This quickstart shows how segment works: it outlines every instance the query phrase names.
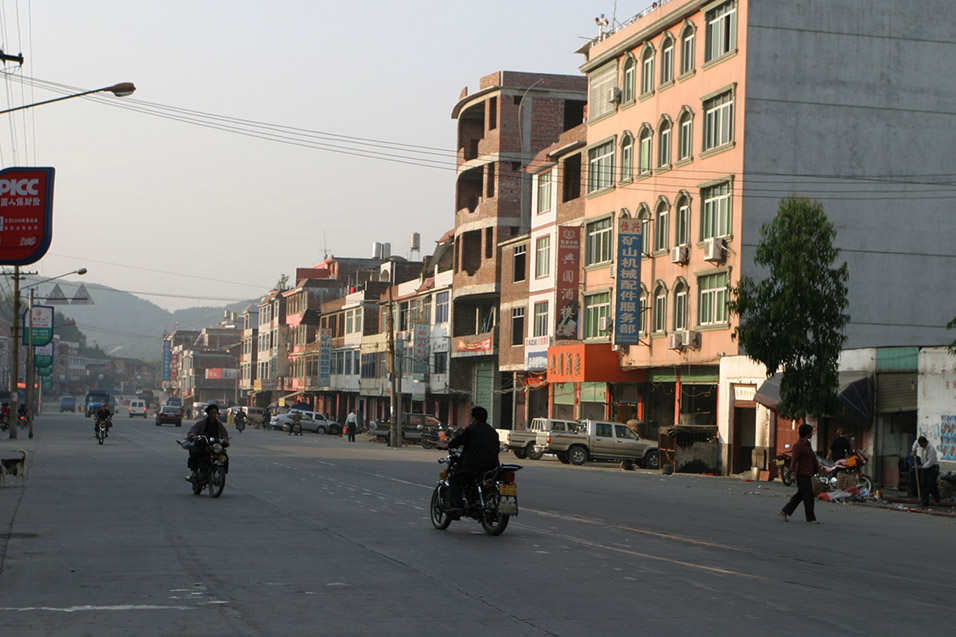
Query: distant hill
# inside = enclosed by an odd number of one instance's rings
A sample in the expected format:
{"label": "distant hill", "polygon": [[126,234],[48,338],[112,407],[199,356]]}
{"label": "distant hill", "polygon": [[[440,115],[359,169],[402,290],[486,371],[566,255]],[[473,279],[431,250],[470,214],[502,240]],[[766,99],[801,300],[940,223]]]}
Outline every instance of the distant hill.
{"label": "distant hill", "polygon": [[[85,334],[89,345],[97,344],[113,356],[135,358],[147,361],[157,361],[161,359],[163,334],[174,329],[198,329],[214,326],[224,320],[224,313],[232,311],[241,316],[241,312],[250,302],[258,302],[258,299],[233,304],[222,307],[195,307],[171,312],[137,296],[91,282],[83,281],[93,300],[94,305],[56,305],[59,311],[75,320],[79,329]],[[48,296],[53,288],[53,283],[38,286],[37,296]],[[61,282],[61,287],[68,298],[72,298],[76,289],[72,283],[65,284]]]}

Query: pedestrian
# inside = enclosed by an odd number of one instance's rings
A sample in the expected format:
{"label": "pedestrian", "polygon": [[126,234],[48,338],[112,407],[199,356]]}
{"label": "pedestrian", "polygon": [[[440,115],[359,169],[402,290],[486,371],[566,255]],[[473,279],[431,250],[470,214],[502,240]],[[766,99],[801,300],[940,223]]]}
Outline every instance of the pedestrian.
{"label": "pedestrian", "polygon": [[357,422],[357,417],[353,408],[349,413],[346,420],[346,427],[348,439],[349,442],[355,442],[355,437]]}
{"label": "pedestrian", "polygon": [[267,408],[263,413],[261,422],[263,430],[268,430],[270,425],[271,415]]}
{"label": "pedestrian", "polygon": [[800,438],[793,446],[791,457],[791,472],[797,483],[798,491],[779,512],[784,521],[789,521],[788,517],[794,513],[802,500],[807,522],[813,524],[819,524],[814,515],[814,496],[812,484],[813,476],[820,470],[816,455],[811,446],[810,439],[813,433],[813,426],[808,424],[801,424],[798,430]]}
{"label": "pedestrian", "polygon": [[921,500],[921,506],[928,507],[930,495],[932,495],[936,504],[939,504],[940,498],[938,487],[938,480],[939,468],[937,451],[925,436],[920,436],[914,445],[913,451],[919,485],[919,492]]}
{"label": "pedestrian", "polygon": [[301,424],[301,413],[297,411],[293,411],[291,415],[290,428],[289,435],[302,435]]}
{"label": "pedestrian", "polygon": [[853,452],[852,447],[846,437],[845,429],[841,428],[837,430],[837,436],[833,441],[830,446],[826,459],[834,462],[847,459]]}

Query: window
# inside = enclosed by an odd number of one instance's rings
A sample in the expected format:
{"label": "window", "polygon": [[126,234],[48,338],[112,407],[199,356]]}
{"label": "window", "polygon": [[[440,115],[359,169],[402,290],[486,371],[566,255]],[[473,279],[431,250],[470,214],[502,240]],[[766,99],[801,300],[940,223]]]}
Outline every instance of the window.
{"label": "window", "polygon": [[497,125],[497,97],[491,97],[488,102],[488,129],[491,130],[496,129]]}
{"label": "window", "polygon": [[642,203],[642,207],[637,216],[641,219],[642,247],[642,256],[646,257],[650,255],[651,251],[651,236],[650,213],[646,206]]}
{"label": "window", "polygon": [[687,328],[687,302],[688,294],[687,285],[680,283],[675,286],[674,293],[673,322],[673,327],[676,332]]}
{"label": "window", "polygon": [[731,0],[707,12],[706,17],[707,28],[706,39],[706,50],[705,61],[710,61],[730,52],[735,49],[736,29],[736,0]]}
{"label": "window", "polygon": [[683,160],[690,159],[692,155],[692,117],[690,113],[685,111],[681,116],[679,120],[678,160]]}
{"label": "window", "polygon": [[398,319],[398,331],[405,331],[409,329],[409,302],[403,302],[399,304]]}
{"label": "window", "polygon": [[689,225],[690,213],[690,203],[686,197],[682,197],[678,199],[676,206],[675,232],[674,245],[688,245],[690,241]]}
{"label": "window", "polygon": [[703,201],[702,226],[701,239],[726,236],[730,234],[731,216],[731,186],[729,182],[725,182],[702,190],[701,196]]}
{"label": "window", "polygon": [[547,336],[549,332],[549,314],[548,301],[534,303],[534,337]]}
{"label": "window", "polygon": [[617,87],[617,62],[611,62],[589,75],[589,93],[588,106],[589,120],[596,120],[616,110],[616,104],[609,99],[611,91]]}
{"label": "window", "polygon": [[645,49],[642,55],[642,67],[641,96],[646,95],[653,92],[654,86],[654,50],[648,46]]}
{"label": "window", "polygon": [[525,307],[517,307],[511,309],[511,328],[512,332],[511,337],[511,345],[514,346],[522,345],[525,332]]}
{"label": "window", "polygon": [[434,374],[447,374],[448,366],[448,352],[435,352],[432,356],[432,367],[431,372]]}
{"label": "window", "polygon": [[552,208],[552,179],[553,171],[549,171],[538,175],[537,202],[537,210],[538,214],[548,211]]}
{"label": "window", "polygon": [[665,119],[659,127],[659,151],[658,164],[659,168],[664,168],[669,166],[671,162],[671,138],[672,126],[670,121]]}
{"label": "window", "polygon": [[446,323],[449,319],[449,292],[441,292],[436,295],[435,322],[438,323]]}
{"label": "window", "polygon": [[633,138],[628,134],[624,134],[621,146],[621,181],[625,182],[633,179]]}
{"label": "window", "polygon": [[669,246],[669,206],[663,202],[658,207],[656,217],[655,229],[654,248],[655,251],[667,250]]}
{"label": "window", "polygon": [[610,315],[610,292],[601,293],[585,296],[584,303],[584,338],[586,339],[607,337],[607,333],[600,331],[601,318],[607,319]]}
{"label": "window", "polygon": [[648,294],[642,287],[639,304],[639,310],[640,314],[639,323],[639,333],[645,335],[648,333],[647,307]]}
{"label": "window", "polygon": [[588,223],[586,227],[586,243],[585,266],[610,262],[611,258],[612,224],[612,217],[607,218]]}
{"label": "window", "polygon": [[667,84],[673,80],[674,41],[670,35],[666,35],[661,45],[660,64],[660,84]]}
{"label": "window", "polygon": [[725,272],[701,277],[698,280],[699,289],[698,312],[698,324],[702,326],[726,323],[728,319],[727,303],[728,299],[728,274]]}
{"label": "window", "polygon": [[628,55],[624,62],[623,69],[622,102],[627,103],[633,101],[635,96],[634,92],[635,88],[636,62],[632,55]]}
{"label": "window", "polygon": [[486,165],[486,172],[487,176],[486,183],[486,189],[485,196],[490,199],[495,197],[496,170],[495,163],[490,163]]}
{"label": "window", "polygon": [[685,75],[694,71],[695,38],[695,32],[693,27],[688,24],[683,31],[681,38],[681,66],[680,71],[681,75]]}
{"label": "window", "polygon": [[513,253],[513,282],[517,282],[524,281],[526,276],[526,258],[527,246],[525,245],[514,246]]}
{"label": "window", "polygon": [[666,328],[666,317],[667,295],[666,288],[660,285],[654,294],[652,316],[652,329],[655,334],[661,334],[665,332]]}
{"label": "window", "polygon": [[734,98],[733,91],[728,91],[704,102],[704,138],[703,147],[704,151],[715,148],[733,141],[733,134]]}
{"label": "window", "polygon": [[613,185],[614,169],[614,154],[615,150],[613,141],[609,141],[588,150],[588,192],[591,193]]}
{"label": "window", "polygon": [[640,148],[640,153],[638,170],[640,175],[645,175],[650,174],[651,170],[652,144],[652,132],[649,126],[645,125],[641,131],[639,140]]}
{"label": "window", "polygon": [[547,277],[550,272],[550,235],[539,237],[536,241],[536,253],[535,274],[536,278]]}

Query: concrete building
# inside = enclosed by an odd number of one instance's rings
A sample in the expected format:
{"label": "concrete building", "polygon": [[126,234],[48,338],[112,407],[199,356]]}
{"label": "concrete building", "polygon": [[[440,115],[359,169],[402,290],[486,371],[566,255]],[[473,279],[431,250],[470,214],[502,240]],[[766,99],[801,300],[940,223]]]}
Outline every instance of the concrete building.
{"label": "concrete building", "polygon": [[254,381],[256,380],[258,348],[258,305],[250,304],[243,309],[241,318],[242,324],[242,336],[240,352],[239,373],[240,404],[245,404],[248,397],[254,388]]}
{"label": "concrete building", "polygon": [[454,279],[452,292],[451,335],[451,370],[452,388],[471,397],[470,403],[461,402],[459,419],[467,418],[467,409],[472,405],[481,405],[488,409],[493,424],[501,423],[501,376],[497,364],[499,338],[500,258],[499,244],[528,232],[532,182],[524,172],[525,165],[542,149],[555,142],[561,133],[581,124],[586,100],[585,81],[582,77],[501,71],[482,77],[478,92],[471,94],[464,90],[452,112],[458,128],[458,150],[455,194]]}

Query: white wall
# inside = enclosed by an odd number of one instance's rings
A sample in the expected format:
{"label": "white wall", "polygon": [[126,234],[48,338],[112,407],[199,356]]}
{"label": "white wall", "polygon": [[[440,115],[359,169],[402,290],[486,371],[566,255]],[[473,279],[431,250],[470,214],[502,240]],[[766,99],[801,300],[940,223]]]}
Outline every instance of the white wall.
{"label": "white wall", "polygon": [[918,361],[918,435],[924,435],[937,449],[942,470],[956,470],[956,356],[949,354],[946,347],[920,349]]}

